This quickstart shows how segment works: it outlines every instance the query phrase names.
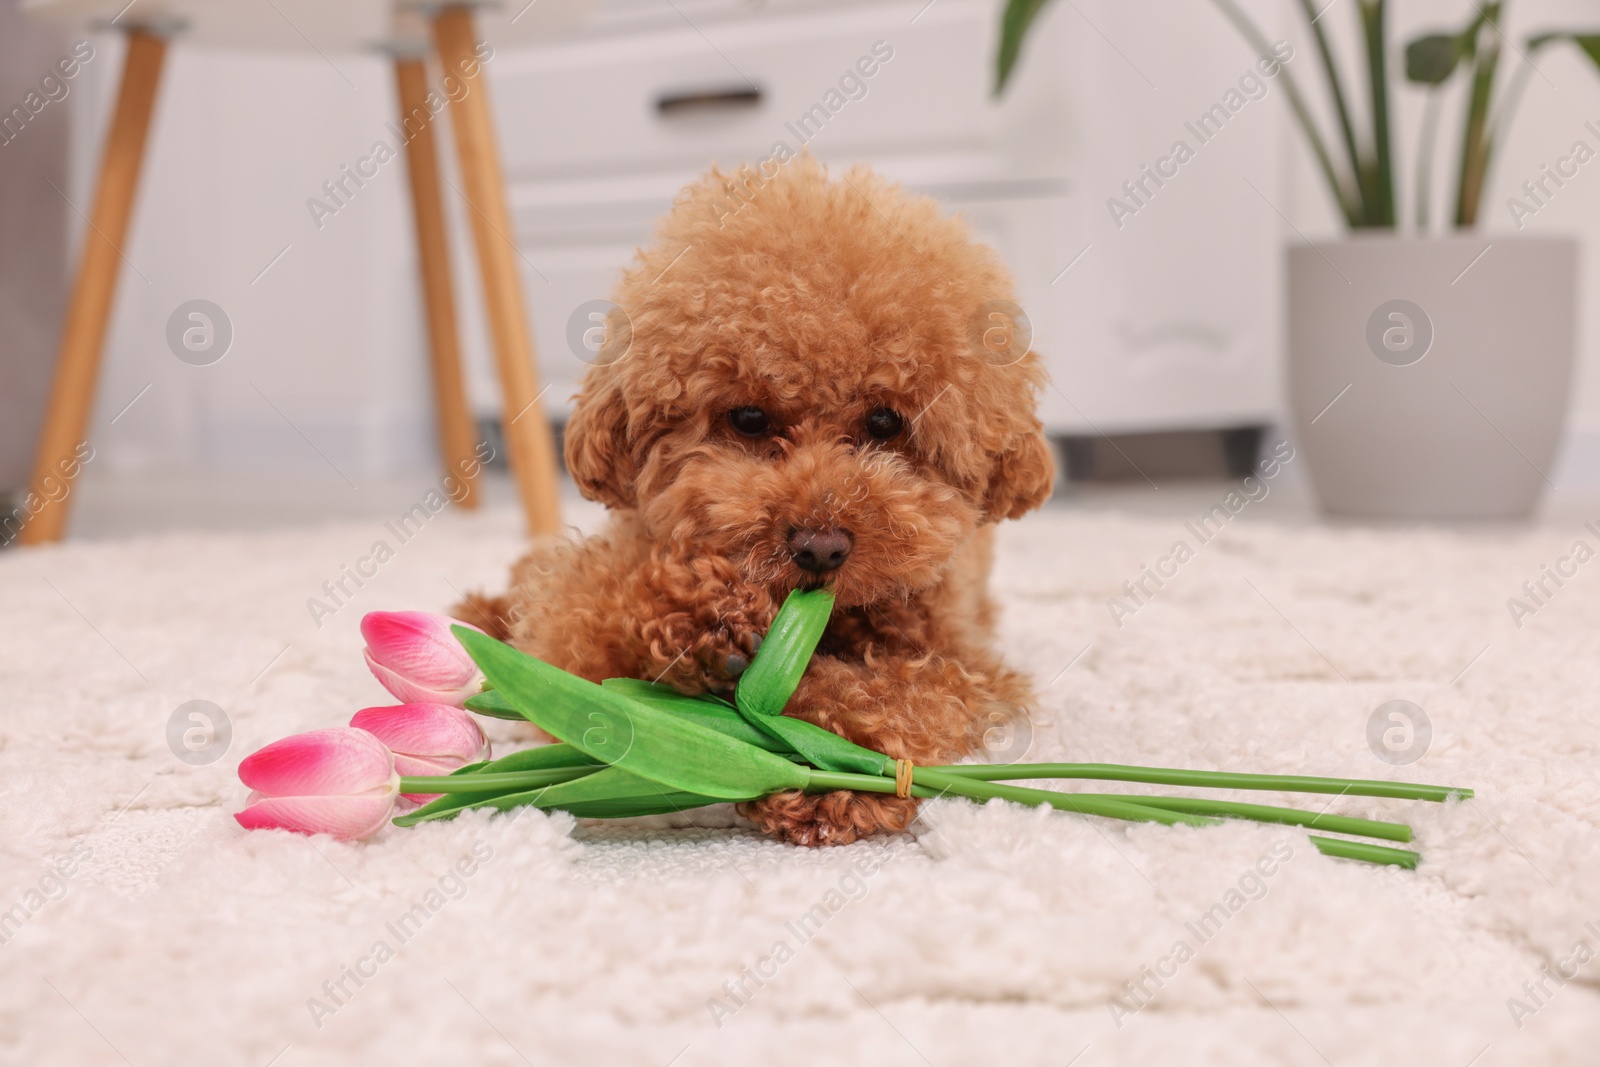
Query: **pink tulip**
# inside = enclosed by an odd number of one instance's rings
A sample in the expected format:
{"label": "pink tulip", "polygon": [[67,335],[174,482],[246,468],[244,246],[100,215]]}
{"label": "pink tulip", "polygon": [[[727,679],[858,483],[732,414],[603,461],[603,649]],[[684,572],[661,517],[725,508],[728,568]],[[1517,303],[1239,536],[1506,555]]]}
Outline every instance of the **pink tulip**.
{"label": "pink tulip", "polygon": [[243,759],[238,770],[241,781],[253,790],[248,807],[233,816],[245,829],[286,829],[307,834],[326,833],[344,841],[370,837],[386,823],[395,804],[400,779],[392,753],[375,736],[361,729],[331,728],[291,736],[272,743]]}
{"label": "pink tulip", "polygon": [[447,617],[430,613],[406,611],[402,612],[370,612],[362,618],[361,631],[367,643],[364,656],[371,671],[392,695],[404,703],[438,703],[458,707],[481,690],[483,675],[451,632],[451,625],[465,625]]}
{"label": "pink tulip", "polygon": [[[466,711],[449,705],[428,703],[411,703],[395,706],[365,708],[351,719],[350,726],[370,732],[392,751],[396,772],[406,776],[448,775],[463,765],[490,758],[490,743],[477,722]],[[424,804],[440,794],[403,794],[409,800]]]}

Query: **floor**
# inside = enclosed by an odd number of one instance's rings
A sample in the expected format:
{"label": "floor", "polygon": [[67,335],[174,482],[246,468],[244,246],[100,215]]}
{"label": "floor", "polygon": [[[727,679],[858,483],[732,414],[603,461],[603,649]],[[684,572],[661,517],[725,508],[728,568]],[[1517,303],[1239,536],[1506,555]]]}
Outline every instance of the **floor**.
{"label": "floor", "polygon": [[[1323,857],[1299,828],[1252,824],[1166,829],[943,799],[927,806],[913,834],[820,851],[782,847],[738,828],[726,807],[642,826],[576,825],[565,815],[465,816],[351,844],[240,830],[238,760],[276,737],[343,724],[356,709],[387,700],[362,660],[361,613],[382,608],[444,609],[463,589],[495,587],[523,540],[512,508],[430,519],[425,534],[400,539],[383,525],[425,494],[431,476],[353,490],[328,473],[331,484],[81,484],[83,526],[92,534],[230,524],[244,532],[96,540],[0,554],[0,1064],[204,1064],[219,1067],[344,1067],[347,1063],[600,1064],[635,1067],[1016,1065],[1258,1067],[1593,1064],[1600,1044],[1600,719],[1593,712],[1600,644],[1600,580],[1586,568],[1518,613],[1506,607],[1583,533],[1561,525],[1488,532],[1344,529],[1317,522],[1287,481],[1204,540],[1185,527],[1227,491],[1220,483],[1078,493],[1000,531],[995,572],[1000,650],[1035,682],[1037,703],[1012,732],[988,731],[992,757],[1422,780],[1477,789],[1467,804],[1254,794],[1229,798],[1403,821],[1414,828],[1415,872]],[[394,551],[353,590],[326,591],[379,537]],[[514,723],[487,723],[499,753],[523,742]],[[582,526],[599,516],[589,504],[564,513]],[[1193,550],[1167,570],[1177,539]]]}

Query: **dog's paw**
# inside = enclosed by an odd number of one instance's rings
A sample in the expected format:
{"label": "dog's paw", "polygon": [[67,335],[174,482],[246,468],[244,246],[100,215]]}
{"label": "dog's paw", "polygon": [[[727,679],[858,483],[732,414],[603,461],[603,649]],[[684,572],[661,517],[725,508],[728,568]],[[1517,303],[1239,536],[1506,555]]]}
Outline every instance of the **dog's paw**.
{"label": "dog's paw", "polygon": [[725,696],[731,693],[734,685],[747,669],[761,643],[761,635],[747,629],[742,633],[723,633],[700,650],[696,658],[705,687],[709,691]]}
{"label": "dog's paw", "polygon": [[903,832],[915,818],[918,801],[876,794],[836,791],[817,795],[794,792],[777,793],[760,800],[739,805],[739,812],[752,821],[764,832],[793,845],[812,847],[849,844],[878,832]]}

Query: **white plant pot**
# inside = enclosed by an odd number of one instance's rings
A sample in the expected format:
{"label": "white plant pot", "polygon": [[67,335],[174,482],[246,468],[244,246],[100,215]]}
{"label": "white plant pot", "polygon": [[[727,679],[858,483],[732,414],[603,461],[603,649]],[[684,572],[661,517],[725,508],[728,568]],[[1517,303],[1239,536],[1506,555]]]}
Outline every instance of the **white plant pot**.
{"label": "white plant pot", "polygon": [[1574,352],[1577,246],[1575,239],[1494,235],[1403,240],[1391,235],[1360,235],[1339,242],[1293,247],[1288,252],[1289,385],[1291,405],[1311,482],[1324,511],[1337,515],[1400,519],[1507,519],[1530,514],[1548,480],[1566,418]]}

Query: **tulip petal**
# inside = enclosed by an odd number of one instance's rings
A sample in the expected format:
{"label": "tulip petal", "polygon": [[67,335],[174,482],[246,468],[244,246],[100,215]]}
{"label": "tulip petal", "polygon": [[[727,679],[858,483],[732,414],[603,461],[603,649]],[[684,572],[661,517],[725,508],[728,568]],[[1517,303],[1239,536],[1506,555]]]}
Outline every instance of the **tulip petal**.
{"label": "tulip petal", "polygon": [[[451,774],[469,761],[460,760],[453,758],[422,758],[395,753],[395,764],[397,772],[403,776],[445,776]],[[427,794],[408,793],[400,795],[405,799],[420,805],[429,802],[444,794]]]}
{"label": "tulip petal", "polygon": [[395,775],[393,755],[376,737],[365,731],[346,727],[318,730],[289,737],[269,744],[242,760],[237,771],[244,785],[269,797],[354,795],[387,788]]}
{"label": "tulip petal", "polygon": [[431,688],[410,679],[376,661],[369,649],[364,652],[367,665],[377,679],[392,696],[405,703],[429,704],[443,704],[461,708],[467,699],[481,691],[481,675],[473,675],[466,684],[453,688],[445,689]]}
{"label": "tulip petal", "polygon": [[397,772],[403,776],[448,776],[465,764],[465,761],[445,758],[423,758],[396,754],[395,763]]}
{"label": "tulip petal", "polygon": [[478,668],[450,631],[456,621],[430,612],[371,612],[362,618],[361,629],[371,659],[418,685],[437,690],[453,690],[463,687],[478,677]]}
{"label": "tulip petal", "polygon": [[387,792],[357,796],[298,796],[265,798],[235,814],[236,821],[246,829],[283,829],[305,834],[325,833],[341,840],[358,840],[371,836],[385,825],[394,806],[395,793]]}
{"label": "tulip petal", "polygon": [[[471,715],[457,707],[438,703],[409,703],[403,705],[362,709],[353,716],[349,726],[369,731],[396,755],[396,770],[403,775],[446,774],[463,765],[489,758],[489,742],[481,728]],[[428,769],[409,769],[419,763]]]}

